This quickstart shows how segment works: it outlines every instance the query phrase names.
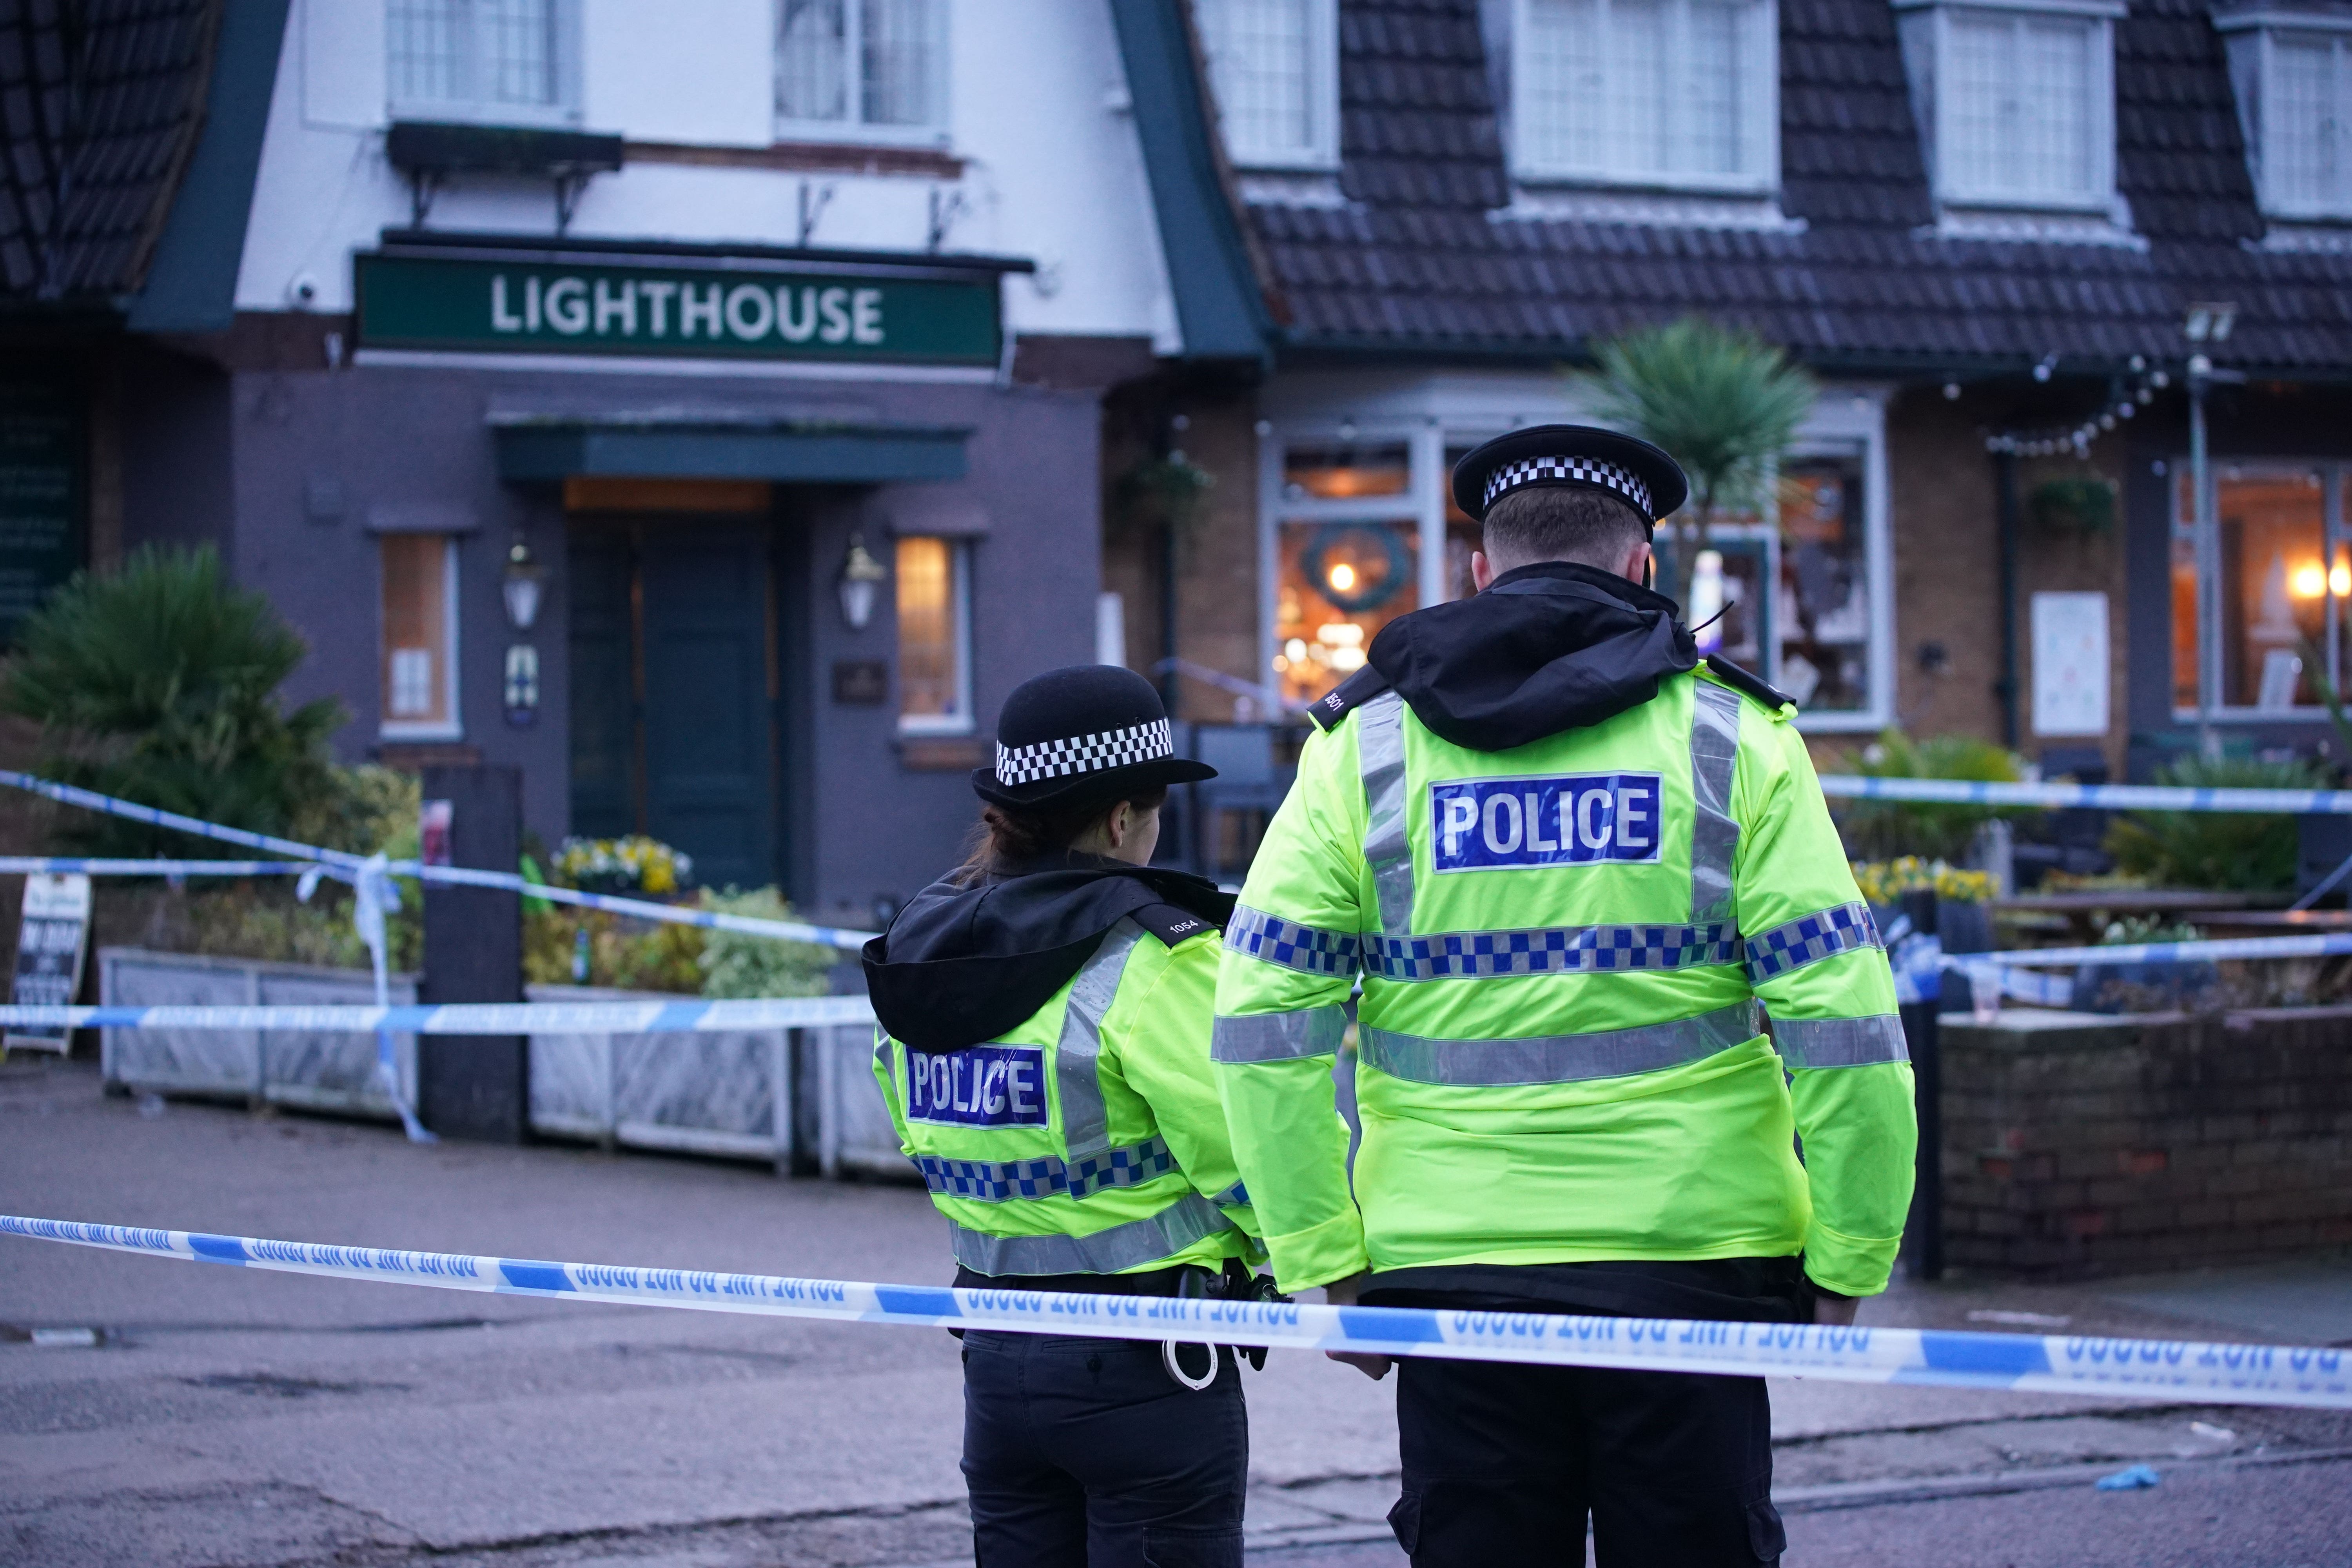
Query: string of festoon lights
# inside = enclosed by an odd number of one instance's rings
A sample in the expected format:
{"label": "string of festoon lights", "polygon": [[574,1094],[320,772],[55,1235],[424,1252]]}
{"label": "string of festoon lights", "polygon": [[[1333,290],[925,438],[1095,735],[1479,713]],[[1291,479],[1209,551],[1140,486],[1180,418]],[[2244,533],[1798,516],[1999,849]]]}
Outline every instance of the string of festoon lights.
{"label": "string of festoon lights", "polygon": [[[2114,379],[2105,407],[2071,426],[1996,432],[1985,437],[1987,451],[2032,457],[2069,454],[2087,458],[2090,447],[2103,432],[2114,430],[2153,402],[2157,393],[2169,384],[2170,376],[2164,369],[2151,366],[2144,356],[2134,355],[2129,362],[2127,376]],[[2048,383],[2056,370],[2058,356],[2051,353],[2037,363],[2032,372],[2036,382]],[[1946,398],[1957,398],[1960,388],[1956,381],[1945,386]]]}

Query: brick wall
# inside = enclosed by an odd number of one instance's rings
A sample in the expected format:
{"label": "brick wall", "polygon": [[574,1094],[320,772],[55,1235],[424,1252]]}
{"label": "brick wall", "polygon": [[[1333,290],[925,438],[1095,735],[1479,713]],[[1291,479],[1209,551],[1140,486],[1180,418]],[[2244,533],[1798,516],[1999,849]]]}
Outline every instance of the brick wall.
{"label": "brick wall", "polygon": [[2107,1275],[2279,1258],[2352,1240],[2352,1007],[1983,1026],[1948,1020],[1942,1029],[1944,1223],[1948,1262],[1955,1268],[2024,1276]]}

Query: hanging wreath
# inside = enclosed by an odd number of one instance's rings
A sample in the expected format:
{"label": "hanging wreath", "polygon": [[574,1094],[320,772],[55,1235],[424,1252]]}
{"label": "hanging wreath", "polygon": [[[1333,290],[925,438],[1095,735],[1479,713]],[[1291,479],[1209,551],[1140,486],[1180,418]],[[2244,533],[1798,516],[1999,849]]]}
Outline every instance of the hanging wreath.
{"label": "hanging wreath", "polygon": [[[1300,571],[1316,586],[1314,590],[1343,613],[1353,615],[1374,610],[1385,605],[1413,579],[1413,563],[1409,551],[1394,529],[1348,523],[1328,523],[1318,529],[1300,556]],[[1383,554],[1385,569],[1377,581],[1366,582],[1359,572],[1357,587],[1343,591],[1333,584],[1327,568],[1327,553],[1354,538],[1369,538],[1376,542]]]}

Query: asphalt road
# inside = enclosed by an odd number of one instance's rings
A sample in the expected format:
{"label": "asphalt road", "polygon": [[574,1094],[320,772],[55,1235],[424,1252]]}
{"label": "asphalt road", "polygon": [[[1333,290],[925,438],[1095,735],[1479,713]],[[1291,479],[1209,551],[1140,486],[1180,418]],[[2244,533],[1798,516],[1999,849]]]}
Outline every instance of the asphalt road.
{"label": "asphalt road", "polygon": [[[960,1423],[955,1346],[944,1334],[359,1285],[181,1264],[0,1237],[0,1563],[251,1568],[334,1563],[353,1568],[946,1564],[971,1561],[955,1461]],[[950,1274],[939,1222],[919,1190],[784,1181],[755,1166],[562,1148],[409,1147],[388,1129],[183,1103],[148,1107],[100,1096],[92,1070],[19,1058],[0,1067],[0,1211],[387,1247],[880,1279],[941,1281]],[[1776,1383],[1776,1457],[1795,1564],[2352,1563],[2352,1465],[2314,1456],[2352,1447],[2352,1419],[2325,1414],[2173,1409],[1967,1391]],[[1328,1565],[1402,1563],[1379,1524],[1396,1491],[1391,1390],[1307,1355],[1278,1354],[1252,1380],[1252,1562]],[[2179,1321],[2052,1291],[1966,1287],[1896,1293],[1867,1309],[1880,1321],[1958,1321],[1981,1303],[2078,1315],[2084,1330],[2182,1331]],[[2157,1463],[2166,1479],[2151,1492],[2096,1494],[2090,1478],[2135,1458]],[[1950,1487],[2042,1489],[1917,1499]],[[33,1343],[79,1328],[95,1343]]]}

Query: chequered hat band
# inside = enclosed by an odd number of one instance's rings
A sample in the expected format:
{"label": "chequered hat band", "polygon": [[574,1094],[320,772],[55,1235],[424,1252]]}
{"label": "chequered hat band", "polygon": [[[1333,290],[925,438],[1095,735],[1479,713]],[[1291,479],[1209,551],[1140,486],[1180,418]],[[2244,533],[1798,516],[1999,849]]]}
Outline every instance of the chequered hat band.
{"label": "chequered hat band", "polygon": [[1579,483],[1604,488],[1618,494],[1635,506],[1645,519],[1654,520],[1650,488],[1629,469],[1596,458],[1574,457],[1538,457],[1504,465],[1489,476],[1485,489],[1484,504],[1489,507],[1500,497],[1518,488],[1539,483]]}
{"label": "chequered hat band", "polygon": [[997,745],[995,773],[1000,784],[1008,787],[1076,774],[1111,770],[1175,755],[1171,721],[1164,719],[1125,729],[1012,748]]}

